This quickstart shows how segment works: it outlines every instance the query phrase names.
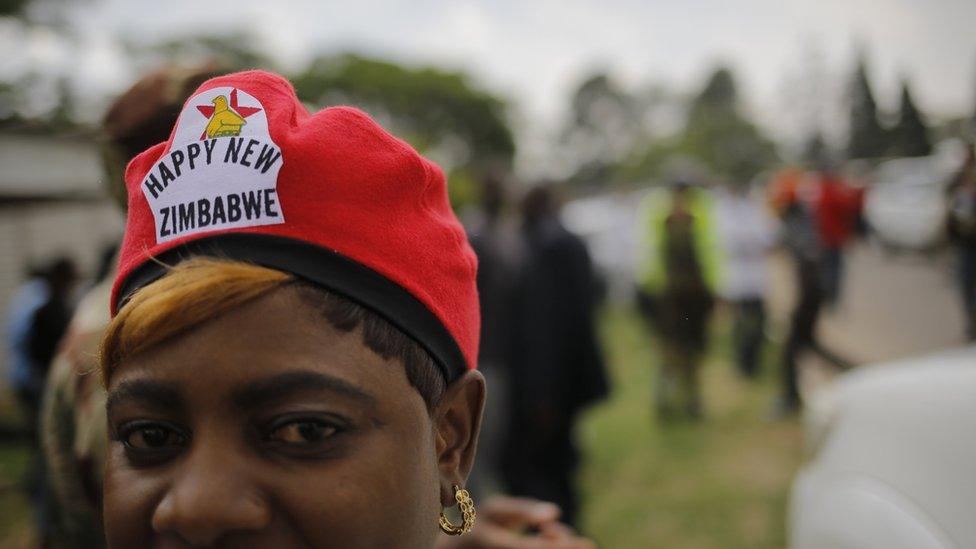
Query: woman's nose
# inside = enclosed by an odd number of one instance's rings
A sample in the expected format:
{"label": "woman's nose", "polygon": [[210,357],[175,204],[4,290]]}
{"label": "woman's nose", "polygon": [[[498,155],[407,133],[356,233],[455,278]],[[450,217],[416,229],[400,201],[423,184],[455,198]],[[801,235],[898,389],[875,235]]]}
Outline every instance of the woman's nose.
{"label": "woman's nose", "polygon": [[156,532],[175,534],[191,545],[205,547],[214,545],[223,537],[233,532],[258,531],[268,526],[272,518],[272,512],[268,501],[255,484],[250,482],[246,465],[215,450],[197,447],[178,466],[177,475],[154,511],[151,524]]}

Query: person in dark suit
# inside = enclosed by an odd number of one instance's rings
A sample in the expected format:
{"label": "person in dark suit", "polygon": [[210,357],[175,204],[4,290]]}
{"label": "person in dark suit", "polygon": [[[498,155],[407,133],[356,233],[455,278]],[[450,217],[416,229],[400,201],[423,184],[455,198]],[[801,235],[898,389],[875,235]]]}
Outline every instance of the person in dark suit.
{"label": "person in dark suit", "polygon": [[525,253],[524,266],[518,291],[516,345],[518,352],[510,373],[511,408],[508,437],[503,454],[506,482],[512,494],[552,501],[562,508],[566,523],[574,524],[579,505],[572,480],[580,457],[572,433],[579,412],[586,406],[604,397],[608,389],[603,357],[595,328],[597,285],[588,252],[583,242],[560,222],[555,198],[548,187],[536,187],[524,198],[522,235]]}

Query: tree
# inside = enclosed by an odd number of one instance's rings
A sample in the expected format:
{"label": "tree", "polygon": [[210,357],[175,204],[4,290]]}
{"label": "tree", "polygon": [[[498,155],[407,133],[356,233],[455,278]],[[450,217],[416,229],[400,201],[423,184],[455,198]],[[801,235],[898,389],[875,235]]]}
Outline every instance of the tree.
{"label": "tree", "polygon": [[515,151],[515,141],[506,119],[506,102],[473,86],[465,74],[429,68],[409,68],[386,61],[349,54],[337,56],[324,56],[314,60],[308,69],[292,78],[296,91],[301,99],[319,107],[337,104],[348,104],[362,108],[395,134],[404,138],[419,150],[437,161],[447,172],[452,203],[457,207],[470,202],[477,196],[478,183],[485,174],[506,173],[512,169]]}
{"label": "tree", "polygon": [[734,79],[730,69],[726,67],[719,67],[712,74],[704,87],[692,101],[690,109],[690,117],[695,118],[717,114],[734,113],[737,108],[737,91]]}
{"label": "tree", "polygon": [[28,25],[36,27],[46,27],[61,33],[70,33],[70,20],[68,16],[68,10],[64,10],[65,0],[0,0],[0,17],[11,18],[6,22],[21,25]]}
{"label": "tree", "polygon": [[802,159],[809,165],[816,166],[821,165],[830,161],[832,155],[821,133],[818,131],[809,136],[803,148],[802,155]]}
{"label": "tree", "polygon": [[888,148],[888,141],[887,136],[879,121],[877,105],[870,87],[867,75],[866,62],[862,57],[858,63],[849,90],[849,134],[847,152],[849,158],[875,158],[883,155]]}
{"label": "tree", "polygon": [[738,93],[733,73],[728,67],[719,67],[709,77],[700,91],[682,105],[685,117],[683,129],[677,135],[665,136],[649,141],[645,146],[635,149],[631,155],[617,166],[615,174],[619,179],[630,182],[643,181],[672,176],[675,166],[694,167],[693,171],[709,171],[713,174],[740,183],[747,183],[758,174],[778,162],[778,153],[772,141],[740,111]]}
{"label": "tree", "polygon": [[[78,121],[74,117],[75,92],[69,84],[70,80],[66,72],[40,69],[32,62],[24,63],[25,49],[15,48],[5,54],[5,60],[11,61],[10,66],[25,65],[25,70],[10,70],[0,77],[0,123],[27,124],[41,130],[52,129],[64,130],[78,126]],[[30,34],[42,30],[56,35],[55,48],[63,41],[71,51],[77,44],[77,35],[69,30],[62,0],[0,0],[0,19],[17,42]],[[52,103],[52,97],[61,100]]]}
{"label": "tree", "polygon": [[898,156],[925,156],[931,154],[932,146],[929,136],[929,131],[923,119],[912,98],[907,80],[902,82],[901,102],[898,121],[892,130],[891,141],[891,153]]}
{"label": "tree", "polygon": [[29,0],[0,0],[0,15],[5,16],[17,16],[21,15],[25,7],[29,4]]}
{"label": "tree", "polygon": [[408,68],[386,61],[353,55],[322,57],[314,61],[309,69],[293,78],[296,91],[302,99],[318,106],[346,103],[361,107],[398,134],[402,134],[414,146],[435,156],[450,169],[458,167],[485,168],[494,167],[511,168],[515,150],[514,138],[505,118],[506,102],[471,85],[466,75],[432,68]]}
{"label": "tree", "polygon": [[572,96],[569,119],[560,138],[565,150],[571,157],[576,171],[570,178],[571,183],[584,184],[604,184],[611,178],[616,165],[631,153],[642,136],[642,110],[634,97],[616,85],[606,73],[597,73],[583,80]]}
{"label": "tree", "polygon": [[774,145],[763,132],[740,112],[738,94],[733,74],[729,68],[719,67],[712,74],[699,94],[693,98],[690,105],[685,129],[680,141],[678,152],[697,159],[717,174],[741,183],[747,182],[776,161],[778,156]]}
{"label": "tree", "polygon": [[187,64],[206,62],[213,62],[220,72],[230,72],[258,68],[275,70],[274,63],[262,50],[251,34],[239,31],[215,35],[207,34],[182,36],[146,46],[128,45],[129,52],[144,63],[148,60],[152,64],[157,64],[159,58],[168,62],[176,62]]}

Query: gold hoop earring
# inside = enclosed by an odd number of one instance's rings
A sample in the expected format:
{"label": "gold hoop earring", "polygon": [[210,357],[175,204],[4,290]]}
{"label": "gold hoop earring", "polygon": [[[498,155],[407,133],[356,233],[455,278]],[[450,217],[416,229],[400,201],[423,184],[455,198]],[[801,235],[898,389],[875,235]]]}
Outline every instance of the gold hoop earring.
{"label": "gold hoop earring", "polygon": [[474,503],[468,491],[459,487],[457,484],[453,486],[455,499],[462,515],[462,523],[458,526],[454,526],[442,510],[439,517],[439,525],[442,531],[446,534],[454,536],[458,536],[469,532],[474,525],[476,514]]}

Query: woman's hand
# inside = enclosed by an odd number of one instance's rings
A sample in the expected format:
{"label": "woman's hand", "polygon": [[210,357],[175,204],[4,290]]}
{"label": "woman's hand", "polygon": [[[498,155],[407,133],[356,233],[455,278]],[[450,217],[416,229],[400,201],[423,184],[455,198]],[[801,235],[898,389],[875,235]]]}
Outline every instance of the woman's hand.
{"label": "woman's hand", "polygon": [[[579,536],[569,527],[557,521],[561,512],[555,504],[532,499],[496,496],[488,500],[486,504],[478,509],[478,520],[470,533],[459,537],[442,536],[438,540],[437,549],[595,549],[595,543]],[[525,534],[525,530],[531,530],[537,533]]]}

